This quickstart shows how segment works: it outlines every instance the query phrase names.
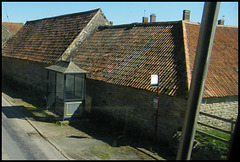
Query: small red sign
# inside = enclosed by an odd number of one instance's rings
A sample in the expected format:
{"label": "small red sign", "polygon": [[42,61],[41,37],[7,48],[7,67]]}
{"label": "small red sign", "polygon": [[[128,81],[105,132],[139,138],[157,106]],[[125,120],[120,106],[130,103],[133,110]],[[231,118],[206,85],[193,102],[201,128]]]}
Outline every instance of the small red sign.
{"label": "small red sign", "polygon": [[153,100],[153,109],[158,109],[159,101],[159,97],[154,97]]}

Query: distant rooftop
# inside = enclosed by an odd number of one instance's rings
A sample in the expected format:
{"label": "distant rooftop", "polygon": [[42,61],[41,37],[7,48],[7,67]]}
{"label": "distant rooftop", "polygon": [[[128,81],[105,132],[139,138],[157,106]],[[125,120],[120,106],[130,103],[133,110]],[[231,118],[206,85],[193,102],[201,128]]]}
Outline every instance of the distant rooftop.
{"label": "distant rooftop", "polygon": [[2,26],[3,25],[10,31],[15,35],[23,26],[24,24],[23,23],[9,22],[2,22]]}

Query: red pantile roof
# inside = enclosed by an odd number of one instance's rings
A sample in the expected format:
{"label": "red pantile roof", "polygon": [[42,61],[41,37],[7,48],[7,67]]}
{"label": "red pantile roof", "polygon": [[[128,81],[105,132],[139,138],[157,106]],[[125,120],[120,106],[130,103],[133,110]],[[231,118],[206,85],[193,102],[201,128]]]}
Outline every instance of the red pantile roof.
{"label": "red pantile roof", "polygon": [[[216,97],[231,96],[238,95],[238,28],[236,27],[223,26],[217,25],[216,29],[215,34],[209,66],[205,85],[205,89],[203,95],[204,98],[209,97]],[[198,38],[199,33],[200,25],[196,23],[184,22],[185,30],[184,28],[185,34],[186,54],[188,59],[187,63],[189,74],[188,73],[189,78],[188,80],[190,83],[191,79],[196,50]]]}
{"label": "red pantile roof", "polygon": [[63,53],[83,29],[95,15],[100,9],[72,14],[48,18],[32,21],[28,21],[23,27],[4,47],[3,51],[2,56],[18,58],[19,59],[25,59],[33,61],[48,63],[52,64],[56,62],[60,57]]}
{"label": "red pantile roof", "polygon": [[159,93],[166,94],[172,96],[182,96],[186,97],[187,89],[185,62],[185,55],[184,55],[182,26],[181,21],[179,22],[155,23],[146,25],[142,24],[136,24],[124,25],[99,29],[81,48],[73,57],[73,62],[83,69],[84,69],[92,73],[87,75],[87,78],[102,81],[109,83],[154,91],[157,89],[150,87],[150,82],[151,74],[159,74]]}
{"label": "red pantile roof", "polygon": [[[196,23],[192,23],[183,21],[175,22],[149,23],[143,24],[141,23],[108,27],[102,27],[87,40],[73,57],[73,61],[81,68],[92,73],[86,76],[88,78],[115,84],[132,87],[156,92],[156,89],[150,87],[150,82],[151,74],[159,74],[159,93],[174,96],[187,97],[190,85],[200,25]],[[61,56],[86,25],[100,9],[90,11],[27,22],[21,30],[3,47],[2,56],[11,57],[53,64],[57,62]],[[203,97],[218,97],[238,95],[238,27],[217,26],[208,73],[205,86]]]}
{"label": "red pantile roof", "polygon": [[2,22],[2,26],[3,25],[10,31],[15,35],[23,26],[23,23],[19,23],[9,22]]}
{"label": "red pantile roof", "polygon": [[[171,22],[165,23],[139,24],[124,26],[125,25],[99,29],[82,47],[73,58],[73,61],[82,68],[92,72],[87,78],[115,84],[153,91],[156,91],[150,87],[150,74],[159,74],[159,93],[174,96],[187,96],[190,86],[191,79],[200,25],[196,23],[188,23],[183,21],[172,23]],[[207,77],[203,97],[218,97],[238,95],[238,28],[226,27],[217,26],[213,48]]]}

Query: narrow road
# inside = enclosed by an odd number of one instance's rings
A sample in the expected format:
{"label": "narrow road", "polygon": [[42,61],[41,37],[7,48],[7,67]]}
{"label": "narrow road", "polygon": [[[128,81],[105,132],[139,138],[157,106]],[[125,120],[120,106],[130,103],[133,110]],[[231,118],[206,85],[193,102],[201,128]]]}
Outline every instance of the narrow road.
{"label": "narrow road", "polygon": [[28,122],[24,117],[24,116],[21,112],[18,107],[12,106],[2,95],[2,160],[67,160],[54,146],[52,146],[49,142],[39,135],[37,131]]}

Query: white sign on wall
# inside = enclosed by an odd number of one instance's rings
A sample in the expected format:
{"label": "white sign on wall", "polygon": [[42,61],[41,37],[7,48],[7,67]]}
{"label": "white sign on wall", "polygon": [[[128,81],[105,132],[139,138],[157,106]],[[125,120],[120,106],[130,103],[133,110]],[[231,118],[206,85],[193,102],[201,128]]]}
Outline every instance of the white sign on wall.
{"label": "white sign on wall", "polygon": [[151,77],[151,87],[157,87],[158,85],[158,75],[156,74],[152,74]]}

